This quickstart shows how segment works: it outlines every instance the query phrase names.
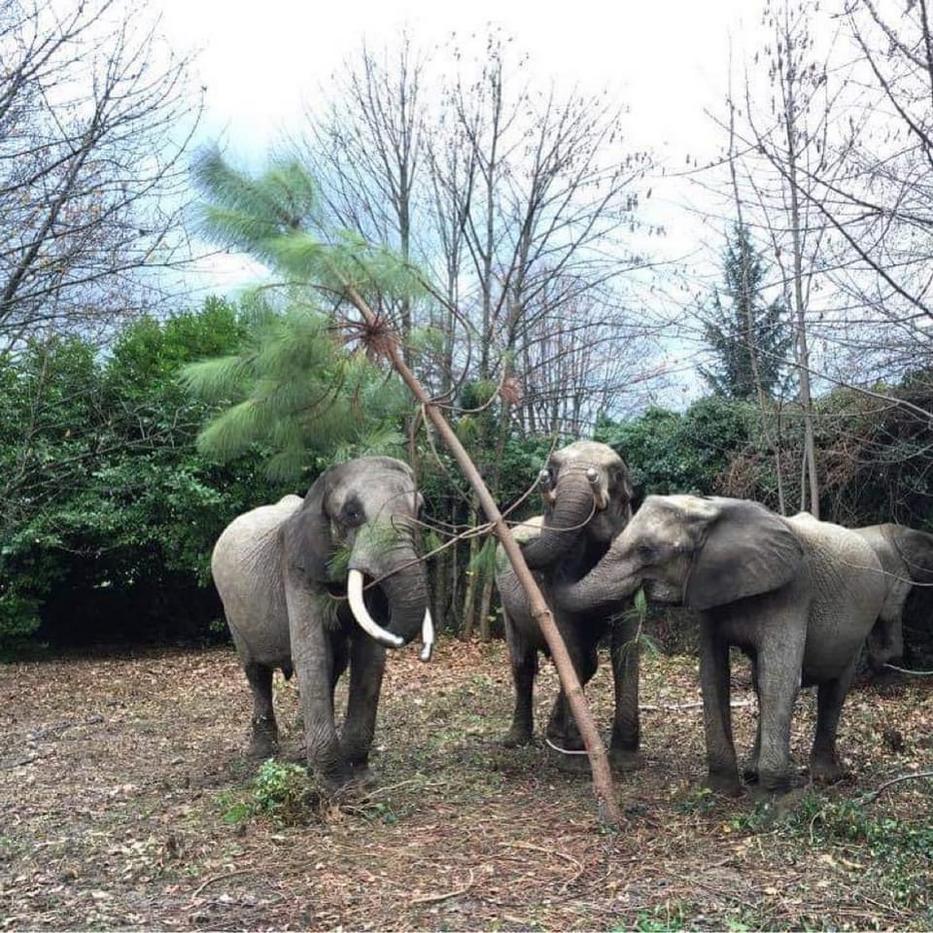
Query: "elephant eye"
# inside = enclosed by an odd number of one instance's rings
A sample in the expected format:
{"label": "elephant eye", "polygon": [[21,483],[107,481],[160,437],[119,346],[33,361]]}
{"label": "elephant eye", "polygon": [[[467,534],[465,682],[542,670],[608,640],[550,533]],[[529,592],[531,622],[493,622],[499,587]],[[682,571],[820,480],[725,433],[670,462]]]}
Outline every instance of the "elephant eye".
{"label": "elephant eye", "polygon": [[362,507],[356,502],[351,500],[345,504],[342,510],[342,518],[345,524],[352,526],[360,525],[365,519]]}
{"label": "elephant eye", "polygon": [[650,562],[657,555],[657,550],[653,545],[647,544],[638,545],[637,552],[640,559],[646,562]]}

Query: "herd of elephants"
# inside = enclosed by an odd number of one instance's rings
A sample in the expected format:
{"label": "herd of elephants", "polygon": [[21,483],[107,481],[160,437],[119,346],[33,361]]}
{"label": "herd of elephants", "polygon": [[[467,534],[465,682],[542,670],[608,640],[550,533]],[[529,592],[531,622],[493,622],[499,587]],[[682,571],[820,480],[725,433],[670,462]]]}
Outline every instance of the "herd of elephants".
{"label": "herd of elephants", "polygon": [[[598,641],[609,634],[616,698],[609,759],[617,770],[639,765],[637,614],[624,611],[640,586],[651,600],[690,607],[698,620],[701,682],[708,767],[707,786],[720,793],[739,794],[742,784],[732,736],[730,706],[730,646],[737,646],[749,656],[759,707],[757,737],[742,777],[763,792],[782,792],[791,783],[790,728],[795,698],[801,686],[817,685],[817,722],[810,760],[810,779],[829,783],[841,774],[835,743],[841,710],[866,641],[871,665],[879,667],[902,653],[901,610],[913,585],[933,581],[933,536],[894,523],[852,530],[802,514],[785,518],[750,500],[684,495],[648,496],[633,515],[630,475],[621,457],[606,444],[580,440],[552,453],[539,477],[545,512],[517,529],[526,561],[535,572],[583,684],[596,673]],[[331,467],[316,480],[304,498],[292,495],[239,516],[222,533],[213,551],[212,572],[253,697],[252,752],[263,758],[275,752],[278,736],[272,700],[273,670],[297,674],[308,761],[323,784],[335,789],[366,777],[387,648],[398,648],[421,635],[425,661],[435,641],[426,575],[414,544],[423,501],[409,465],[389,457],[364,457]],[[515,713],[504,743],[515,746],[533,741],[533,683],[545,643],[511,567],[500,558],[497,571],[515,688]],[[550,744],[567,752],[583,746],[563,693],[555,701],[545,732]],[[349,688],[344,723],[338,733],[334,710],[335,683],[349,666]]]}

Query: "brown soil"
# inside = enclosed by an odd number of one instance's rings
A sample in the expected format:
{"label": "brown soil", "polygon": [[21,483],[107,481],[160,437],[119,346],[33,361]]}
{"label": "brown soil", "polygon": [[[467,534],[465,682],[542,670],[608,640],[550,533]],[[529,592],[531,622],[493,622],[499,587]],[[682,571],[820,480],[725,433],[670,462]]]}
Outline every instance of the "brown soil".
{"label": "brown soil", "polygon": [[[701,709],[674,707],[699,701],[694,658],[646,657],[642,703],[645,767],[617,783],[627,825],[618,835],[599,831],[588,780],[561,772],[545,746],[506,751],[495,743],[508,725],[512,688],[503,646],[443,641],[432,664],[421,665],[411,650],[390,657],[373,762],[378,784],[367,795],[327,806],[307,825],[285,826],[249,810],[256,764],[245,756],[249,693],[232,651],[226,649],[18,663],[0,667],[0,927],[7,929],[125,928],[170,929],[576,929],[929,928],[933,923],[929,838],[933,782],[912,779],[889,788],[871,804],[862,796],[894,775],[933,768],[933,683],[928,679],[858,688],[845,708],[839,744],[853,777],[822,795],[800,789],[778,815],[749,799],[715,799],[696,790],[704,763]],[[300,755],[296,690],[277,677],[277,699],[286,758]],[[734,711],[738,742],[747,749],[755,720],[746,667],[737,665],[733,700],[749,702]],[[808,690],[799,701],[792,740],[797,761],[805,763],[815,704]],[[588,692],[604,725],[612,712],[606,659]],[[537,711],[542,724],[557,683],[549,666],[539,680]]]}

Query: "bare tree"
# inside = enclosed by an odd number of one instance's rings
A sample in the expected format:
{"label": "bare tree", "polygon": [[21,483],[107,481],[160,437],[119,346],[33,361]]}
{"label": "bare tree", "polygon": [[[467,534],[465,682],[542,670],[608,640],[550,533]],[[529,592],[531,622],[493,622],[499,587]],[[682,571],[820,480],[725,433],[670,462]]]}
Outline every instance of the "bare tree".
{"label": "bare tree", "polygon": [[[371,241],[388,245],[407,262],[417,257],[414,243],[417,204],[425,160],[424,102],[421,84],[425,61],[404,33],[394,47],[377,54],[365,43],[334,77],[324,112],[307,107],[307,130],[289,143],[320,180],[324,204],[335,222]],[[386,309],[397,314],[399,330],[407,347],[413,327],[411,302],[403,298],[397,308]]]}
{"label": "bare tree", "polygon": [[0,0],[0,343],[8,347],[28,334],[104,325],[146,303],[147,290],[158,287],[157,270],[177,261],[184,243],[179,231],[187,178],[182,159],[196,122],[200,104],[189,96],[188,60],[175,58],[160,42],[154,23],[138,9],[108,0],[79,2],[63,14],[58,5],[31,0]]}

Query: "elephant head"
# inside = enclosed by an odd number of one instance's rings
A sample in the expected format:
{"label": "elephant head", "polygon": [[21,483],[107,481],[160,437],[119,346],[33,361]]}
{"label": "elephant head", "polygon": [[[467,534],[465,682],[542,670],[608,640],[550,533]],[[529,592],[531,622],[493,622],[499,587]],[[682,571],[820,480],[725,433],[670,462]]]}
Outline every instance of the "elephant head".
{"label": "elephant head", "polygon": [[[424,570],[415,549],[414,529],[423,500],[415,485],[413,471],[401,461],[387,457],[365,457],[329,468],[311,486],[300,509],[283,525],[283,554],[290,567],[313,585],[336,594],[346,593],[355,620],[368,634],[387,647],[399,648],[421,633],[426,646],[422,658],[429,657],[434,638],[428,606],[428,595]],[[373,618],[373,612],[388,619],[385,627]]]}
{"label": "elephant head", "polygon": [[578,441],[554,452],[539,477],[545,504],[545,512],[541,533],[523,548],[523,556],[531,569],[544,569],[554,564],[579,545],[582,537],[606,547],[631,518],[632,489],[625,464],[621,457],[605,444],[588,441]]}
{"label": "elephant head", "polygon": [[559,588],[557,602],[573,611],[583,611],[626,598],[644,584],[654,600],[706,610],[774,590],[790,582],[798,572],[803,558],[802,546],[785,520],[756,503],[735,499],[676,496],[649,496],[597,566],[580,582]]}

